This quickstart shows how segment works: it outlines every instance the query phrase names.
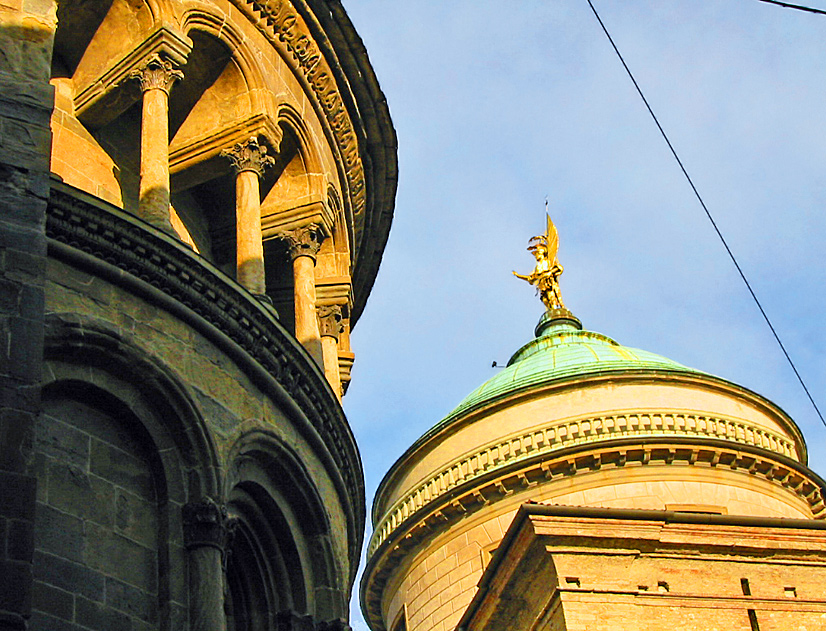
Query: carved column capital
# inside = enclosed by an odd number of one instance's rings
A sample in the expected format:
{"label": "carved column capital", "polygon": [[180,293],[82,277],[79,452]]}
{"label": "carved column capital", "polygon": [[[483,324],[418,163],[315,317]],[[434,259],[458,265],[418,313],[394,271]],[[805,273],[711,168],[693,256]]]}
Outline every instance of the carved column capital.
{"label": "carved column capital", "polygon": [[326,305],[317,307],[320,331],[321,337],[333,337],[337,342],[344,329],[341,305]]}
{"label": "carved column capital", "polygon": [[257,136],[253,136],[243,143],[236,143],[231,149],[225,149],[220,152],[220,156],[229,159],[236,174],[246,171],[254,172],[259,178],[263,176],[265,169],[274,165],[275,161],[273,157],[267,155],[267,147],[260,144]]}
{"label": "carved column capital", "polygon": [[136,79],[140,81],[142,93],[154,89],[159,89],[168,94],[174,81],[182,79],[183,75],[182,71],[177,68],[175,64],[171,61],[162,57],[158,54],[153,54],[135,70],[128,75],[130,79]]}
{"label": "carved column capital", "polygon": [[290,255],[293,260],[301,256],[306,256],[315,261],[317,255],[325,236],[319,225],[314,224],[311,224],[292,230],[279,233],[277,237],[287,243],[289,249]]}
{"label": "carved column capital", "polygon": [[187,549],[206,547],[211,547],[223,552],[230,542],[236,522],[228,517],[226,507],[218,504],[210,498],[206,498],[198,502],[194,502],[184,505],[182,510],[183,516],[184,542]]}

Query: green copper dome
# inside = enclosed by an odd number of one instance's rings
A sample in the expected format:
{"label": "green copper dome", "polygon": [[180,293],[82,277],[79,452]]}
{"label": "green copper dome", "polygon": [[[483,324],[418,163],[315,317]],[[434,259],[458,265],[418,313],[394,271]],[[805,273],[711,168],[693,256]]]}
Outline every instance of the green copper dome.
{"label": "green copper dome", "polygon": [[568,310],[555,310],[545,313],[536,328],[536,337],[517,351],[509,361],[507,367],[469,394],[440,425],[446,423],[481,405],[514,393],[559,381],[611,373],[650,371],[704,374],[659,355],[642,350],[622,346],[612,339],[599,333],[582,330],[580,322]]}

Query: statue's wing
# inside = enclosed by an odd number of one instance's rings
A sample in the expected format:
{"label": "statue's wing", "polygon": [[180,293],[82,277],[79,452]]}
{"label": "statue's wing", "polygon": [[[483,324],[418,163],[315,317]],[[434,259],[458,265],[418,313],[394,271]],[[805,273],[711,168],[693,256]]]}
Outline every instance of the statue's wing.
{"label": "statue's wing", "polygon": [[556,261],[558,252],[559,240],[558,232],[549,215],[546,212],[547,224],[546,234],[547,244],[547,252],[548,260],[552,263]]}

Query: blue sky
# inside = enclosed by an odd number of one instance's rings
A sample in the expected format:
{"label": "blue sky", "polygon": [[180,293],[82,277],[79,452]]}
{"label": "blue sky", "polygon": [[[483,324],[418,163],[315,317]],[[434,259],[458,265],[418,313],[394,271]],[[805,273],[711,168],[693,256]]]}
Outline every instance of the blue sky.
{"label": "blue sky", "polygon": [[[545,196],[560,233],[561,286],[566,303],[587,328],[744,385],[774,400],[795,419],[808,439],[811,468],[826,477],[826,433],[584,0],[523,0],[519,2],[345,0],[344,6],[363,39],[387,99],[399,137],[399,182],[394,223],[375,288],[352,338],[357,362],[344,404],[362,453],[369,503],[382,476],[408,445],[445,415],[470,391],[494,374],[491,361],[503,363],[530,337],[543,308],[530,286],[511,277],[511,270],[530,271],[533,258],[525,250],[529,237],[542,231]],[[749,0],[593,0],[822,410],[826,413],[826,212],[826,18]],[[366,630],[354,601],[354,630]],[[826,0],[812,0],[808,5],[826,9]]]}

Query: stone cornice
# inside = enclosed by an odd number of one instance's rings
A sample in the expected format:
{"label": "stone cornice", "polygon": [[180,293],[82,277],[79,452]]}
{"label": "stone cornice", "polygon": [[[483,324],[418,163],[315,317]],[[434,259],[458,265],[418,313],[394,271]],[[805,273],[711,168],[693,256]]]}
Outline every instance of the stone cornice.
{"label": "stone cornice", "polygon": [[[681,411],[664,410],[657,412],[627,413],[555,423],[493,442],[454,461],[416,486],[391,506],[376,525],[368,550],[369,555],[388,537],[393,528],[410,514],[454,488],[497,470],[525,461],[548,455],[576,446],[581,450],[599,448],[601,442],[619,438],[634,438],[645,441],[650,438],[665,437],[677,442],[682,437],[713,439],[730,442],[773,452],[793,460],[795,453],[793,442],[776,433],[742,420],[687,413]],[[381,498],[377,497],[376,506],[380,507]]]}
{"label": "stone cornice", "polygon": [[[406,555],[416,547],[480,509],[514,494],[555,478],[569,477],[611,467],[616,468],[633,466],[666,465],[712,468],[722,467],[751,476],[758,476],[790,491],[809,505],[816,519],[826,518],[826,508],[822,494],[824,483],[817,475],[790,458],[748,445],[737,445],[727,440],[661,435],[655,438],[630,437],[594,445],[584,454],[580,445],[569,446],[551,455],[538,455],[490,470],[441,490],[437,499],[426,500],[417,508],[415,503],[392,513],[386,528],[384,519],[375,530],[368,549],[368,562],[361,581],[361,602],[365,617],[375,631],[382,629],[381,600],[385,585]],[[449,485],[449,478],[442,478],[439,483]]]}
{"label": "stone cornice", "polygon": [[[701,550],[704,560],[729,562],[736,557],[741,561],[765,560],[767,542],[771,542],[773,562],[810,566],[823,564],[825,522],[800,519],[716,515],[654,510],[601,508],[537,504],[522,504],[478,583],[478,589],[456,627],[457,631],[467,631],[478,628],[492,628],[490,615],[501,601],[504,589],[520,566],[512,561],[541,548],[548,555],[555,549],[593,551],[594,539],[611,538],[613,546],[633,555],[696,558]],[[626,587],[613,592],[655,600],[694,599],[699,595],[683,593],[676,597],[666,592],[649,592]],[[759,598],[748,597],[751,601],[784,609],[788,609],[789,597],[771,597],[762,593]],[[743,597],[717,594],[715,600],[737,607],[742,606]],[[549,590],[558,593],[577,590],[553,585]],[[800,609],[812,607],[816,601],[808,600]],[[541,621],[546,621],[550,607],[546,606]]]}
{"label": "stone cornice", "polygon": [[354,438],[336,397],[320,370],[304,349],[277,321],[270,310],[205,260],[177,241],[131,215],[64,184],[53,182],[47,213],[46,233],[50,243],[50,254],[92,268],[111,282],[146,294],[218,344],[248,372],[253,380],[279,400],[326,465],[343,505],[353,520],[351,559],[355,568],[360,550],[364,519],[364,490],[361,464]]}
{"label": "stone cornice", "polygon": [[276,207],[265,202],[261,208],[262,237],[266,240],[277,238],[280,233],[297,229],[308,224],[315,224],[323,227],[324,234],[332,234],[335,219],[328,205],[322,201],[317,201],[290,207]]}
{"label": "stone cornice", "polygon": [[175,66],[184,66],[192,45],[190,40],[169,26],[161,26],[129,53],[108,69],[91,84],[83,86],[76,86],[76,94],[74,104],[76,115],[82,122],[98,127],[113,119],[126,108],[113,106],[112,102],[116,100],[128,105],[136,99],[141,92],[134,90],[135,97],[125,96],[117,97],[128,89],[129,77],[155,56]]}
{"label": "stone cornice", "polygon": [[352,286],[348,277],[325,277],[316,279],[316,303],[319,305],[337,305],[351,307],[353,298],[352,293]]}

